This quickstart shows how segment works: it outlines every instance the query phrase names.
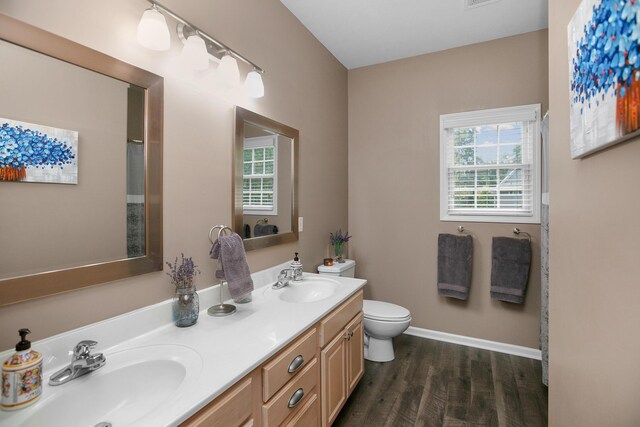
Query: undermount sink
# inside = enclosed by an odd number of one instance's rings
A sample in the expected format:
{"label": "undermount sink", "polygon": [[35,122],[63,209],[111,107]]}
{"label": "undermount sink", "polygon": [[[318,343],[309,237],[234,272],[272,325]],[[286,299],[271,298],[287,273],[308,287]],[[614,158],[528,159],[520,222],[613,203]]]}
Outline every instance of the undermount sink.
{"label": "undermount sink", "polygon": [[25,426],[64,425],[93,426],[108,422],[114,426],[133,425],[171,399],[172,401],[185,392],[196,381],[202,369],[202,360],[199,354],[188,347],[177,345],[153,345],[104,354],[107,359],[105,366],[91,373],[60,386],[45,388],[42,400],[34,405],[35,412],[18,425]]}
{"label": "undermount sink", "polygon": [[287,287],[282,290],[279,296],[281,300],[292,303],[307,303],[319,301],[328,298],[336,292],[339,283],[330,279],[326,279],[304,278],[301,282],[293,282]]}

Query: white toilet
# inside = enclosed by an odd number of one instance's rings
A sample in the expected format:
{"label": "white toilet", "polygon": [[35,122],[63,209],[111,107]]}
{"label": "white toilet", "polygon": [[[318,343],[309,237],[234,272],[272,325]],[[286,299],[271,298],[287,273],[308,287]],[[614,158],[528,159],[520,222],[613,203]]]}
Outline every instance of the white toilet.
{"label": "white toilet", "polygon": [[[368,360],[378,362],[387,362],[394,359],[394,354],[392,338],[400,335],[409,327],[411,320],[410,312],[406,308],[386,302],[370,300],[364,300],[363,306],[365,339],[364,346],[364,357]],[[336,263],[332,266],[319,265],[318,270],[319,274],[348,277],[355,277],[355,261],[346,259],[344,263]]]}

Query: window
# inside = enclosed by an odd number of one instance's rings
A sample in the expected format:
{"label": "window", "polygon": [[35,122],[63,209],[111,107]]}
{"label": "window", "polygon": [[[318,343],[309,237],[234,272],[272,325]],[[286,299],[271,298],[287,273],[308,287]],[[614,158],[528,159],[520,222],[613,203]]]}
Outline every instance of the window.
{"label": "window", "polygon": [[277,135],[262,137],[246,138],[244,144],[243,157],[243,206],[244,214],[262,215],[260,214],[277,215],[277,148],[276,141]]}
{"label": "window", "polygon": [[440,202],[441,220],[491,222],[539,223],[540,189],[540,139],[539,128],[540,104],[442,115],[440,119],[441,193]]}

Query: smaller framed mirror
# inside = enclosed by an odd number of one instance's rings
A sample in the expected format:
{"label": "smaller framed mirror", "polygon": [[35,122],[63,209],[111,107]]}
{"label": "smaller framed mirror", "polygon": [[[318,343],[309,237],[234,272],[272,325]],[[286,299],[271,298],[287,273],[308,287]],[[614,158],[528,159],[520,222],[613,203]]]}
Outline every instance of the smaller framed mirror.
{"label": "smaller framed mirror", "polygon": [[267,247],[298,240],[298,212],[297,203],[299,131],[283,124],[240,107],[235,108],[235,136],[233,162],[233,220],[232,229],[243,238],[245,249],[249,250]]}

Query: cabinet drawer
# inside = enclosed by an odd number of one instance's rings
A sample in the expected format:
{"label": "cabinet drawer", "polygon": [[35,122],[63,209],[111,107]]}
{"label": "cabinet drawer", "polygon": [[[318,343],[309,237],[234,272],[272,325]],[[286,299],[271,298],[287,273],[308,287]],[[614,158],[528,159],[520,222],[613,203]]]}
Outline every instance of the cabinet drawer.
{"label": "cabinet drawer", "polygon": [[[316,357],[303,369],[301,373],[292,380],[267,403],[263,405],[263,425],[266,427],[272,427],[277,426],[288,417],[302,408],[312,395],[316,393],[316,386],[318,382],[319,372],[319,367]],[[303,396],[299,399],[297,404],[290,408],[289,405],[295,397],[296,393],[300,394],[302,389]]]}
{"label": "cabinet drawer", "polygon": [[362,289],[321,321],[320,326],[319,344],[321,348],[327,344],[340,332],[341,332],[348,322],[362,310],[363,304],[363,291]]}
{"label": "cabinet drawer", "polygon": [[266,364],[262,369],[263,379],[263,402],[267,402],[275,393],[306,366],[315,357],[317,349],[317,333],[315,328],[313,328],[297,340],[274,359]]}
{"label": "cabinet drawer", "polygon": [[290,420],[284,425],[287,427],[311,427],[320,425],[319,400],[317,394],[313,394],[305,404],[305,406]]}
{"label": "cabinet drawer", "polygon": [[[252,414],[252,378],[247,378],[226,392],[184,423],[182,426],[195,427],[227,427],[244,426]],[[249,425],[253,424],[249,420]]]}

